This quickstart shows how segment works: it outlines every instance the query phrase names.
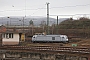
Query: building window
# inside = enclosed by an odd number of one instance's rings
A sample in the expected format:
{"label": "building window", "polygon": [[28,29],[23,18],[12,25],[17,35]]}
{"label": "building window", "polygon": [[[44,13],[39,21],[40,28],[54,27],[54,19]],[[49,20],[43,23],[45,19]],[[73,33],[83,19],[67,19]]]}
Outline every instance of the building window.
{"label": "building window", "polygon": [[13,32],[12,34],[12,39],[13,37]]}
{"label": "building window", "polygon": [[3,38],[5,38],[5,34],[3,34]]}
{"label": "building window", "polygon": [[7,32],[6,34],[6,38],[9,38],[9,34]]}
{"label": "building window", "polygon": [[3,38],[13,38],[13,33],[5,33],[7,34],[3,34]]}
{"label": "building window", "polygon": [[9,38],[13,38],[13,33],[9,33]]}
{"label": "building window", "polygon": [[55,40],[55,37],[52,37],[52,40]]}
{"label": "building window", "polygon": [[9,34],[9,38],[11,38],[11,34]]}

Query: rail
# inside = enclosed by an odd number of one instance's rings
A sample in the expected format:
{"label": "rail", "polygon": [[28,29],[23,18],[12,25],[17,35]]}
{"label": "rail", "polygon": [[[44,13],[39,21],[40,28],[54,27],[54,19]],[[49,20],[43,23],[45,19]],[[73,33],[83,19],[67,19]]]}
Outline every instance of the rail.
{"label": "rail", "polygon": [[28,51],[32,50],[36,51],[34,50],[38,51],[36,50],[41,51],[50,51],[63,52],[67,52],[80,53],[85,53],[90,54],[90,48],[86,47],[64,47],[50,46],[2,46],[4,47],[0,47],[0,49],[5,50],[23,50]]}

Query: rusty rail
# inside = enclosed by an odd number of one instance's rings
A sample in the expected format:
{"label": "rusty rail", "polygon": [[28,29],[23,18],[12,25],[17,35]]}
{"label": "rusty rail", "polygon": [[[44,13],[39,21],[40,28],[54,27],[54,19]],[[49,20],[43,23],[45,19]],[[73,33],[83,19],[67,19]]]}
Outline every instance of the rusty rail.
{"label": "rusty rail", "polygon": [[23,50],[28,51],[32,50],[36,51],[34,50],[38,51],[36,50],[41,51],[49,51],[62,52],[67,52],[80,53],[85,53],[89,54],[90,52],[90,48],[86,47],[63,47],[49,46],[2,46],[4,47],[0,47],[0,49],[5,50],[21,50],[25,51]]}

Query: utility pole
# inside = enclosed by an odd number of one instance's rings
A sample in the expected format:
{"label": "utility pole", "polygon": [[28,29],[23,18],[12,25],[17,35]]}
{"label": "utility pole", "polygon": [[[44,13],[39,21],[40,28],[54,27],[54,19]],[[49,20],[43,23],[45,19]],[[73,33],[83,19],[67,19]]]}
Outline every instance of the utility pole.
{"label": "utility pole", "polygon": [[58,33],[58,15],[57,17],[57,35]]}
{"label": "utility pole", "polygon": [[8,24],[8,20],[7,23],[7,32],[8,30],[8,26],[9,28]]}
{"label": "utility pole", "polygon": [[6,17],[10,19],[10,24],[9,24],[11,27],[11,18],[10,17]]}
{"label": "utility pole", "polygon": [[24,16],[23,18],[23,34],[24,32]]}
{"label": "utility pole", "polygon": [[46,3],[47,5],[47,34],[49,34],[49,4],[51,3]]}

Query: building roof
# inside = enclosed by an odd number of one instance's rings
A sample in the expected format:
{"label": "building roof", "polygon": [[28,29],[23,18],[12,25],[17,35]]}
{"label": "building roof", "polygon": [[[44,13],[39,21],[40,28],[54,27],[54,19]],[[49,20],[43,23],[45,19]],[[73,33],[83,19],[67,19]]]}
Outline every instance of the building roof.
{"label": "building roof", "polygon": [[20,32],[12,31],[7,30],[8,31],[2,33],[18,33]]}

